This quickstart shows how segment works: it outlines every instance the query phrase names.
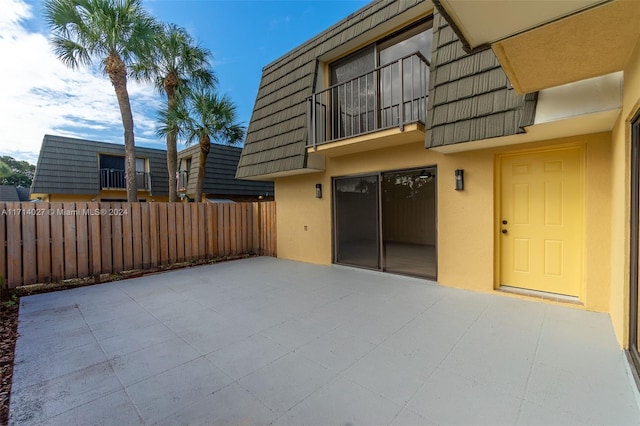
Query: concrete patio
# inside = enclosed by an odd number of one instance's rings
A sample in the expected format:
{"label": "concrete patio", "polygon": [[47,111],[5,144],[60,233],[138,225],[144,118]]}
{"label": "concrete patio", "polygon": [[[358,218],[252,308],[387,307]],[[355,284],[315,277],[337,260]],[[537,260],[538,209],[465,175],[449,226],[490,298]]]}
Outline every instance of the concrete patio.
{"label": "concrete patio", "polygon": [[258,424],[295,425],[547,424],[640,424],[636,393],[607,315],[513,298],[441,287],[429,281],[336,266],[325,267],[263,257],[186,269],[129,280],[22,298],[11,402],[10,425]]}

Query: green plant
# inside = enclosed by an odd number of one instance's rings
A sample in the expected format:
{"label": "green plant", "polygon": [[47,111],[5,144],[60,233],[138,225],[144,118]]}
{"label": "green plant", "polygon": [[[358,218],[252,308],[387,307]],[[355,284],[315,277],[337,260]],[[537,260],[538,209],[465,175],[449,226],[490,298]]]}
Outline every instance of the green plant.
{"label": "green plant", "polygon": [[18,297],[16,293],[11,293],[9,299],[3,302],[2,303],[3,307],[6,308],[10,308],[16,306],[18,303]]}

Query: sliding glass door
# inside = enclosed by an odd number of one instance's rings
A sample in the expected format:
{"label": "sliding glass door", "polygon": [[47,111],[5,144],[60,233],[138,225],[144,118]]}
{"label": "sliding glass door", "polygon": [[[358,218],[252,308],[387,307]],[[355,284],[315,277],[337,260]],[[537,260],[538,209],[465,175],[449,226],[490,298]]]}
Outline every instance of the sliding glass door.
{"label": "sliding glass door", "polygon": [[436,244],[437,239],[436,202],[436,167],[429,167],[420,169],[394,171],[363,176],[334,178],[334,220],[335,262],[337,263],[435,279],[437,275]]}
{"label": "sliding glass door", "polygon": [[382,227],[384,259],[384,266],[386,271],[403,274],[421,276],[435,279],[437,266],[436,255],[436,171],[434,167],[423,169],[391,172],[382,174]]}
{"label": "sliding glass door", "polygon": [[378,201],[379,187],[377,175],[339,178],[334,180],[335,208],[335,226],[336,244],[335,259],[336,263],[340,263],[363,267],[376,269],[380,268],[379,255],[379,212]]}

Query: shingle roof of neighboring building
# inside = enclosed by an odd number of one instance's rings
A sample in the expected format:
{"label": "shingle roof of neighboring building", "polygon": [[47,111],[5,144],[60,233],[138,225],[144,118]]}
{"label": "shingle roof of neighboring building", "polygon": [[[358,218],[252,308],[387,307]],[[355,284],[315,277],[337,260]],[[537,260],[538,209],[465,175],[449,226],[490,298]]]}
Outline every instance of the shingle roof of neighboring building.
{"label": "shingle roof of neighboring building", "polygon": [[312,95],[315,83],[317,58],[348,43],[406,11],[424,2],[417,0],[380,0],[366,6],[270,64],[264,67],[260,84],[241,159],[238,166],[237,177],[250,177],[304,168],[306,164],[307,118],[307,98]]}
{"label": "shingle roof of neighboring building", "polygon": [[[124,145],[86,140],[45,134],[31,188],[31,193],[42,194],[82,194],[93,195],[100,193],[99,154],[124,155]],[[151,181],[151,194],[156,195],[168,195],[168,177],[166,165],[166,151],[150,148],[136,147],[136,156],[148,159]]]}
{"label": "shingle roof of neighboring building", "polygon": [[461,43],[451,27],[439,13],[434,13],[433,38],[433,51],[430,72],[430,88],[428,104],[427,128],[431,130],[426,142],[426,148],[516,134],[524,132],[523,127],[533,124],[536,102],[536,94],[520,95],[509,89],[509,82],[494,53],[489,49],[470,55],[464,51]]}
{"label": "shingle roof of neighboring building", "polygon": [[30,196],[29,189],[25,188],[17,187],[9,185],[0,185],[0,201],[9,202],[15,202],[30,201]]}
{"label": "shingle roof of neighboring building", "polygon": [[[237,147],[228,146],[217,144],[212,144],[210,151],[207,157],[203,189],[203,193],[207,194],[224,195],[255,195],[274,196],[273,182],[264,182],[236,179],[235,176],[242,149]],[[195,145],[181,151],[178,155],[179,159],[187,158],[191,158],[191,165],[189,173],[189,178],[187,190],[187,194],[194,194],[196,185],[199,162],[199,146]]]}

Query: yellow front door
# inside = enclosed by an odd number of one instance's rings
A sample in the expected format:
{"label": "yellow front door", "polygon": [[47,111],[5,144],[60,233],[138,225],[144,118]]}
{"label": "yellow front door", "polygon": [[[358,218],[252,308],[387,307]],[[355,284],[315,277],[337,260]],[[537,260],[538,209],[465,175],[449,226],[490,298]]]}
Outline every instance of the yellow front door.
{"label": "yellow front door", "polygon": [[501,206],[499,227],[501,252],[501,285],[580,297],[582,260],[583,208],[582,153],[581,148],[577,147],[520,155],[509,155],[501,158]]}

